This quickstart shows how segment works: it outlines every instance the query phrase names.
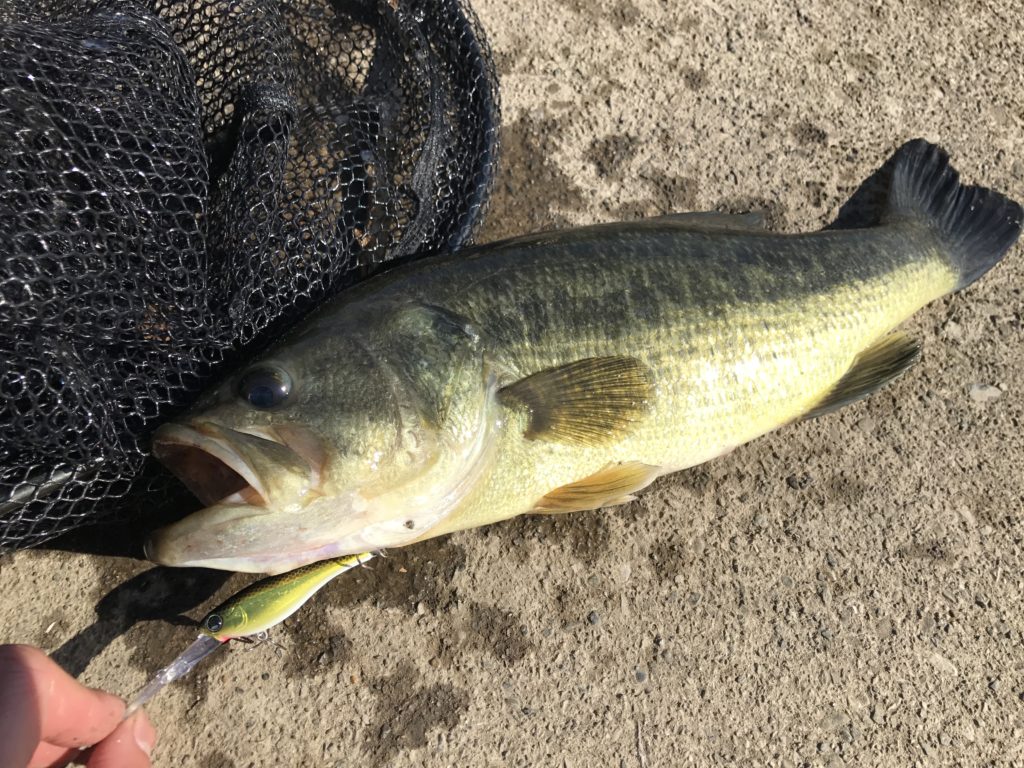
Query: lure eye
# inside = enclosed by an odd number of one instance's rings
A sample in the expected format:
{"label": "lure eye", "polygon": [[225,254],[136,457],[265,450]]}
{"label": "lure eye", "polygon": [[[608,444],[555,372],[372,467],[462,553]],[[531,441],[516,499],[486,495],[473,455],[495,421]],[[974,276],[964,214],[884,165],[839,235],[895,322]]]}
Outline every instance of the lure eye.
{"label": "lure eye", "polygon": [[292,389],[292,380],[287,372],[277,367],[264,366],[252,369],[244,374],[239,382],[238,393],[240,397],[253,407],[259,409],[269,409],[280,405],[290,396]]}
{"label": "lure eye", "polygon": [[223,626],[223,618],[217,614],[211,614],[206,619],[204,623],[205,628],[211,632],[218,632]]}

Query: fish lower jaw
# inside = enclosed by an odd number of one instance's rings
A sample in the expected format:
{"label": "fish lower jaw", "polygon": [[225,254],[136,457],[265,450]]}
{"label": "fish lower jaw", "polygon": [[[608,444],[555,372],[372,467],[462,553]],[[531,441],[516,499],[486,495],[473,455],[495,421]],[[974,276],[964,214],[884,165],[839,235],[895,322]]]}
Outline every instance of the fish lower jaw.
{"label": "fish lower jaw", "polygon": [[159,565],[170,567],[203,568],[236,572],[274,575],[290,571],[311,563],[337,556],[334,552],[336,547],[332,545],[290,554],[280,552],[264,555],[227,556],[165,552],[151,538],[144,546],[144,552],[147,559]]}
{"label": "fish lower jaw", "polygon": [[337,510],[338,500],[320,497],[307,506],[291,505],[287,508],[238,505],[218,505],[207,508],[153,533],[144,546],[145,557],[157,564],[174,567],[198,567],[250,573],[277,574],[325,559],[404,545],[419,535],[419,531],[407,529],[400,521],[392,522],[390,536],[386,524],[365,525],[364,515],[354,514],[351,505],[353,498],[346,499],[343,505],[347,513],[326,520],[320,515]]}

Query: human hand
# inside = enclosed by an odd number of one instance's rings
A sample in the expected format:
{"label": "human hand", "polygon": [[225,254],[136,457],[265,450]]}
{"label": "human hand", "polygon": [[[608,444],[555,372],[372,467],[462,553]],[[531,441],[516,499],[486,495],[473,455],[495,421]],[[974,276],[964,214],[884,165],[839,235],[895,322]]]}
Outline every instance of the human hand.
{"label": "human hand", "polygon": [[[149,768],[149,756],[156,739],[155,731],[141,710],[122,722],[125,705],[117,696],[82,686],[40,650],[27,645],[0,645],[0,768],[52,768],[65,765],[76,759],[84,761],[88,768]],[[80,749],[95,745],[85,754],[80,755]]]}

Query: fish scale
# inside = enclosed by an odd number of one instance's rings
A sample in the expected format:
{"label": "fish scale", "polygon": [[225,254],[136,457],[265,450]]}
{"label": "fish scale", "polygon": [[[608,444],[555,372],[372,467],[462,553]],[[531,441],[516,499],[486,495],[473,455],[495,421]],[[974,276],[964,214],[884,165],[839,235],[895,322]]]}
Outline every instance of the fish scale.
{"label": "fish scale", "polygon": [[[702,463],[801,416],[835,384],[860,352],[919,308],[953,289],[957,278],[927,232],[862,230],[841,235],[829,232],[788,240],[772,235],[744,235],[738,260],[722,244],[716,257],[705,253],[707,236],[670,227],[653,231],[644,225],[630,241],[630,254],[623,256],[615,241],[602,245],[608,252],[591,257],[607,280],[618,275],[617,284],[561,295],[561,325],[537,331],[525,327],[544,319],[525,312],[514,296],[488,295],[489,285],[476,282],[469,291],[445,287],[446,277],[439,273],[419,291],[472,318],[475,304],[486,300],[523,320],[518,338],[507,334],[494,342],[520,372],[544,369],[569,359],[631,353],[653,369],[657,391],[648,417],[614,445],[585,449],[511,439],[501,448],[516,457],[502,463],[508,475],[495,478],[446,523],[445,530],[456,530],[520,514],[523,497],[535,497],[594,473],[610,463],[636,461],[674,471]],[[573,265],[561,273],[550,262],[577,258],[571,249],[560,255],[527,247],[522,250],[502,248],[501,257],[516,261],[521,279],[517,290],[555,302],[555,291],[576,270]],[[607,319],[617,308],[616,296],[642,278],[661,307],[656,323],[625,313],[613,321]],[[805,280],[724,280],[724,276],[741,259],[774,277],[799,265],[807,269]],[[546,268],[531,269],[534,260],[544,260]],[[533,342],[533,338],[551,338],[553,343]],[[498,319],[497,328],[515,327]],[[719,267],[709,274],[708,261]],[[661,288],[672,278],[674,287]]]}

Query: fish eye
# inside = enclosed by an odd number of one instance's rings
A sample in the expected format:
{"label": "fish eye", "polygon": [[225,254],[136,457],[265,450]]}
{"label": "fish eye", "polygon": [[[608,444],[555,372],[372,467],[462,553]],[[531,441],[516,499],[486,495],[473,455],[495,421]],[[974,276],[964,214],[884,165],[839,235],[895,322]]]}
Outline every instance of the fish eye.
{"label": "fish eye", "polygon": [[204,625],[206,629],[212,632],[218,632],[223,626],[223,620],[221,616],[215,613],[209,615],[204,622]]}
{"label": "fish eye", "polygon": [[281,405],[289,396],[292,390],[292,380],[287,372],[277,367],[267,366],[260,366],[247,371],[241,378],[238,389],[238,395],[256,409],[268,409]]}

